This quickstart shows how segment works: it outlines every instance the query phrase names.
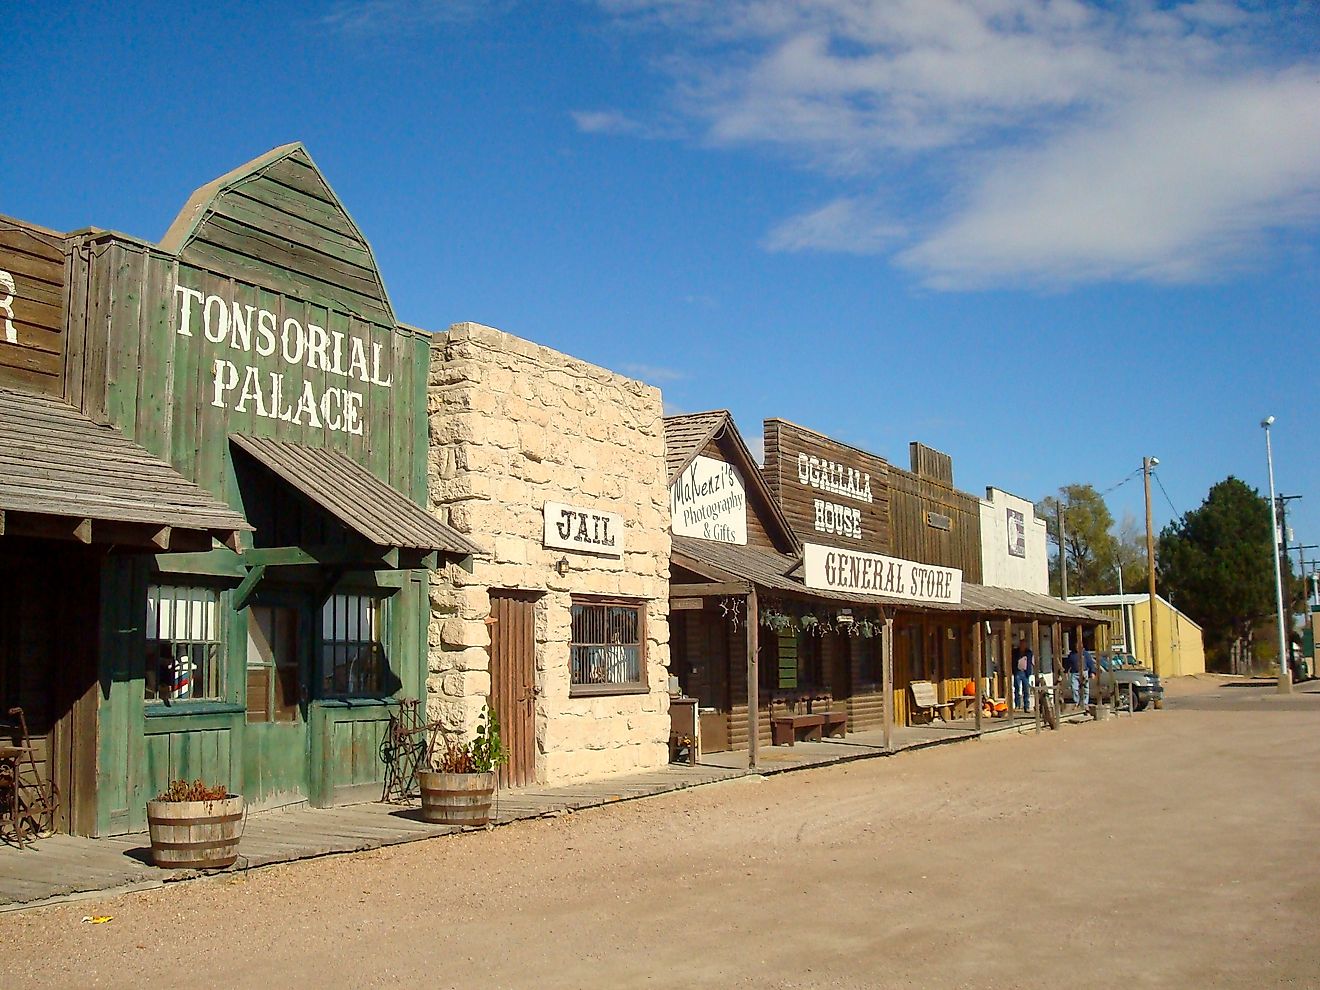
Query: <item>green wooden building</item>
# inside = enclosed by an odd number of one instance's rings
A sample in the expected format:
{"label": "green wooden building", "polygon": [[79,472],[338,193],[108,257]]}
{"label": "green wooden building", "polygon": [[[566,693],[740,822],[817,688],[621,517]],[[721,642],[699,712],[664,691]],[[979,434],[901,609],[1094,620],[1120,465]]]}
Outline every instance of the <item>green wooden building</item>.
{"label": "green wooden building", "polygon": [[117,834],[145,827],[145,802],[174,778],[223,781],[258,808],[301,802],[323,806],[380,794],[382,732],[399,698],[425,696],[429,573],[472,554],[470,542],[426,513],[428,334],[398,324],[369,246],[301,144],[281,147],[198,189],[158,245],[96,228],[63,235],[0,217],[0,577],[19,590],[0,601],[0,703],[25,707],[44,768],[60,789],[63,828],[81,834]]}

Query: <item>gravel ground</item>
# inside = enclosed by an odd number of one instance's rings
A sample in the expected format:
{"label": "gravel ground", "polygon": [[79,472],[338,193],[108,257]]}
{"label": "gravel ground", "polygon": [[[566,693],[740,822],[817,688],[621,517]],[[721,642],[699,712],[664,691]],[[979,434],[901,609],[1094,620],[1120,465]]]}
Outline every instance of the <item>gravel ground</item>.
{"label": "gravel ground", "polygon": [[[808,987],[1248,987],[1320,985],[1320,877],[1313,860],[1320,806],[1315,776],[1320,750],[1320,692],[1280,699],[1268,687],[1221,687],[1223,677],[1174,681],[1165,710],[1039,735],[1012,735],[832,768],[734,782],[504,828],[0,917],[0,973],[5,987],[629,987],[633,986]],[[114,916],[106,925],[79,923],[88,914]]]}

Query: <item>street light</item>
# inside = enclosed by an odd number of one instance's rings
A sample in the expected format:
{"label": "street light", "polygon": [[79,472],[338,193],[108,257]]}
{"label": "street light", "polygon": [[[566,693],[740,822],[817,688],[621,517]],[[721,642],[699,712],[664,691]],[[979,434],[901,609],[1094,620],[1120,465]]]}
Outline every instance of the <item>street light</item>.
{"label": "street light", "polygon": [[1148,560],[1148,581],[1150,632],[1151,666],[1152,672],[1158,677],[1161,673],[1156,629],[1157,607],[1154,540],[1151,501],[1150,477],[1151,471],[1160,463],[1157,457],[1149,456],[1143,458],[1143,468],[1145,495],[1147,554]]}
{"label": "street light", "polygon": [[1270,502],[1273,564],[1276,598],[1277,623],[1279,654],[1278,693],[1289,694],[1293,691],[1288,666],[1288,646],[1285,628],[1283,592],[1279,548],[1279,534],[1273,470],[1270,428],[1276,418],[1271,415],[1263,419],[1260,424],[1265,431]]}

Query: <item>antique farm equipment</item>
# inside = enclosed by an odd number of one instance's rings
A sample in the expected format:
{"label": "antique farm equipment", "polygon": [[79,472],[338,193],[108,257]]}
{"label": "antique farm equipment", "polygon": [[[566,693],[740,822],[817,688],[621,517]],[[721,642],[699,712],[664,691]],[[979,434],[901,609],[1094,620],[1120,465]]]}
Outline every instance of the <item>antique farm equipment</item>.
{"label": "antique farm equipment", "polygon": [[21,848],[34,837],[54,832],[58,808],[58,797],[53,783],[39,771],[23,708],[13,706],[7,712],[14,720],[10,733],[17,743],[11,745],[0,745],[0,839],[18,844]]}
{"label": "antique farm equipment", "polygon": [[425,723],[422,718],[419,699],[402,699],[396,712],[391,715],[386,732],[381,743],[381,758],[385,768],[385,779],[381,801],[393,803],[406,803],[419,794],[418,774],[430,763],[434,743],[439,727],[439,722]]}
{"label": "antique farm equipment", "polygon": [[157,866],[178,869],[221,869],[232,865],[237,860],[245,817],[243,796],[228,793],[224,787],[206,788],[200,780],[191,785],[177,780],[158,799],[147,803],[147,815],[153,861]]}

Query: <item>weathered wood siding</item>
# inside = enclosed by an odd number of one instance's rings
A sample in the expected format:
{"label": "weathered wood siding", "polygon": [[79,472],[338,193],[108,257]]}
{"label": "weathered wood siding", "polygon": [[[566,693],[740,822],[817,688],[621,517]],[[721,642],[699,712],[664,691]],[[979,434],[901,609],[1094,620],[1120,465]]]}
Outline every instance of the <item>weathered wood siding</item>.
{"label": "weathered wood siding", "polygon": [[[980,500],[975,496],[959,491],[946,482],[920,477],[913,473],[890,467],[889,477],[894,556],[917,561],[962,569],[964,581],[979,584],[983,580],[980,541]],[[930,513],[947,517],[950,523],[947,531],[931,524]]]}
{"label": "weathered wood siding", "polygon": [[771,536],[772,524],[767,526],[767,518],[772,511],[760,492],[756,479],[748,476],[745,468],[733,454],[731,441],[716,439],[709,442],[700,453],[704,456],[730,464],[738,471],[747,494],[747,545],[772,550],[784,550],[783,540],[777,541]]}
{"label": "weathered wood siding", "polygon": [[56,396],[62,395],[65,353],[65,315],[68,307],[65,240],[61,236],[0,215],[0,386]]}
{"label": "weathered wood siding", "polygon": [[[764,421],[765,478],[797,535],[803,541],[880,554],[892,554],[889,494],[889,466],[886,460],[779,418]],[[870,502],[815,487],[802,481],[799,466],[799,455],[842,466],[869,480]],[[857,511],[860,517],[860,536],[834,534],[817,526],[815,504],[818,500],[844,509]]]}

